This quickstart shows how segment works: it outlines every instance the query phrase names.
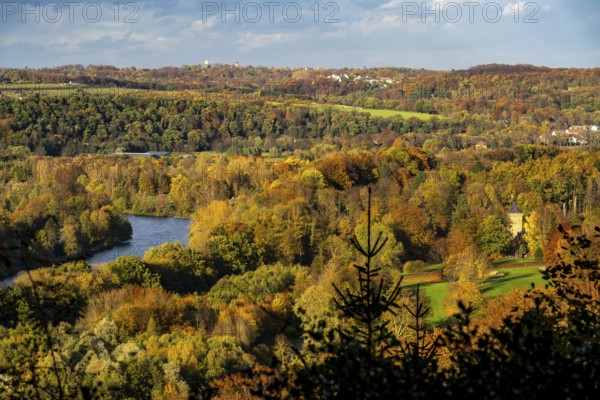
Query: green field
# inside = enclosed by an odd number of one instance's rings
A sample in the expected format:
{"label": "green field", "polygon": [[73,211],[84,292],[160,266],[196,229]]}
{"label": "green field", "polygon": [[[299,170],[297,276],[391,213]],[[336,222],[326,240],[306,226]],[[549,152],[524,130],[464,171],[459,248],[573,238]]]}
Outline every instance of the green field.
{"label": "green field", "polygon": [[[440,119],[444,119],[445,117],[438,115],[406,111],[401,111],[385,109],[367,109],[360,107],[347,106],[341,105],[319,104],[300,104],[290,103],[290,105],[307,106],[323,111],[327,108],[332,108],[338,110],[349,112],[355,111],[361,113],[367,113],[375,117],[388,118],[396,116],[399,116],[405,119],[408,119],[413,117],[422,120],[428,120],[434,117]],[[269,104],[278,105],[286,104],[281,102],[269,102]]]}
{"label": "green field", "polygon": [[[531,287],[532,281],[536,288],[543,288],[546,282],[543,278],[537,267],[517,267],[513,268],[503,268],[498,270],[507,276],[500,278],[490,278],[484,281],[481,287],[482,296],[485,298],[490,298],[504,295],[515,289],[527,289]],[[429,305],[431,309],[429,320],[435,324],[441,324],[448,319],[445,303],[448,296],[449,282],[425,282],[420,284],[420,288],[423,289],[429,300]],[[417,284],[407,285],[414,288]]]}
{"label": "green field", "polygon": [[420,288],[423,289],[429,301],[429,306],[431,310],[428,319],[435,324],[442,324],[448,317],[445,306],[445,301],[448,296],[449,282],[438,282],[436,283],[426,283],[420,284]]}
{"label": "green field", "polygon": [[[340,110],[349,112],[354,111],[362,113],[368,113],[374,117],[391,118],[389,117],[399,116],[405,119],[414,118],[412,117],[422,120],[428,120],[434,117],[434,116],[443,119],[444,117],[440,116],[422,113],[405,111],[400,111],[384,109],[364,109],[360,107],[355,107],[334,105],[330,107]],[[310,107],[314,107],[321,110],[328,106],[318,105],[313,105]]]}
{"label": "green field", "polygon": [[537,289],[545,286],[546,281],[543,280],[542,276],[537,267],[517,267],[515,268],[506,268],[500,269],[497,271],[508,274],[505,277],[488,279],[482,284],[481,289],[483,297],[488,298],[504,295],[514,289],[527,289],[531,287],[532,281]]}
{"label": "green field", "polygon": [[494,267],[498,268],[502,268],[514,266],[526,266],[523,264],[529,264],[529,266],[544,266],[544,263],[543,259],[531,258],[513,259],[515,258],[509,258],[494,262]]}

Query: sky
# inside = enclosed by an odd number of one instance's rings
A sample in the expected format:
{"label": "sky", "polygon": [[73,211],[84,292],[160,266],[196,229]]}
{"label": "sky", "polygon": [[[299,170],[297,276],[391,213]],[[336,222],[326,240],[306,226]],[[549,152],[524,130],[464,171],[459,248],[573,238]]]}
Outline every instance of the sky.
{"label": "sky", "polygon": [[600,0],[477,1],[426,0],[414,1],[392,0],[250,0],[230,1],[177,0],[43,1],[8,1],[0,0],[0,67],[46,67],[70,64],[149,67],[176,66],[209,63],[283,67],[343,68],[391,66],[442,70],[463,69],[482,64],[529,64],[551,67],[600,67]]}

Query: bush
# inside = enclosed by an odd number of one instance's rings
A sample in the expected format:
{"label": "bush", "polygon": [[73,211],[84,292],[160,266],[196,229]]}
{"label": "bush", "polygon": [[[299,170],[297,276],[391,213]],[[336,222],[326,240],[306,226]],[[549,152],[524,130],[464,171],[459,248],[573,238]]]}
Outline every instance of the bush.
{"label": "bush", "polygon": [[155,287],[160,286],[160,276],[157,274],[152,272],[141,258],[136,256],[124,256],[116,258],[116,260],[108,264],[108,269],[119,277],[121,284],[126,285],[137,285],[143,287]]}
{"label": "bush", "polygon": [[480,289],[476,283],[466,280],[460,280],[458,281],[449,283],[448,297],[446,300],[446,307],[449,314],[454,314],[460,311],[458,304],[460,302],[473,309],[479,309],[483,303],[483,301]]}
{"label": "bush", "polygon": [[404,275],[405,274],[412,274],[425,272],[424,271],[427,266],[427,263],[421,260],[412,260],[404,263],[403,268]]}

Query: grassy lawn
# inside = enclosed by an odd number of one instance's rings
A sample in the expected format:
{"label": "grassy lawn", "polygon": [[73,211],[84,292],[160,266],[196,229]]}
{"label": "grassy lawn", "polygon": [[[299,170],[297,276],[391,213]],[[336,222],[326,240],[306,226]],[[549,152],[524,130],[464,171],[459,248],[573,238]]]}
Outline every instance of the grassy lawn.
{"label": "grassy lawn", "polygon": [[[422,113],[405,111],[401,111],[384,109],[365,109],[358,107],[343,106],[337,105],[331,106],[332,107],[339,110],[349,112],[354,111],[364,113],[368,113],[375,117],[389,118],[395,116],[400,116],[405,119],[408,119],[414,117],[421,120],[428,120],[434,117],[434,115]],[[328,106],[318,105],[310,105],[321,110]],[[438,118],[442,119],[445,117],[437,116]]]}
{"label": "grassy lawn", "polygon": [[521,268],[504,268],[498,271],[508,274],[504,277],[500,278],[491,278],[486,280],[481,287],[482,294],[484,298],[488,298],[505,295],[512,290],[519,288],[520,289],[527,289],[531,287],[531,283],[533,282],[536,288],[543,288],[546,282],[544,281],[541,274],[538,270],[538,267],[523,267]]}
{"label": "grassy lawn", "polygon": [[431,264],[429,265],[425,268],[425,272],[427,272],[438,271],[442,269],[443,265],[443,263],[439,263],[435,264]]}
{"label": "grassy lawn", "polygon": [[544,263],[542,259],[532,258],[527,258],[517,259],[507,258],[509,259],[505,259],[495,262],[494,261],[494,265],[500,267],[507,267],[511,265],[516,265],[534,263],[539,263],[541,267]]}
{"label": "grassy lawn", "polygon": [[[481,291],[484,298],[490,298],[504,295],[515,289],[527,289],[531,287],[532,281],[536,288],[543,288],[546,282],[542,278],[537,266],[530,267],[503,268],[499,271],[507,275],[501,278],[492,278],[485,280],[481,286]],[[422,282],[419,287],[423,289],[429,300],[429,305],[431,309],[429,320],[436,325],[443,324],[448,318],[445,305],[448,294],[449,282]],[[417,284],[416,282],[410,282],[407,287],[415,288]]]}
{"label": "grassy lawn", "polygon": [[[414,112],[383,109],[366,109],[358,107],[340,105],[318,104],[310,104],[310,108],[315,108],[322,111],[329,107],[338,110],[349,112],[356,111],[356,112],[367,113],[375,117],[389,118],[395,116],[400,116],[405,119],[408,119],[414,117],[421,120],[429,120],[435,116],[439,119],[444,119],[445,116]],[[280,102],[269,102],[269,104],[278,105],[285,104]],[[308,106],[305,104],[294,104],[300,106]]]}
{"label": "grassy lawn", "polygon": [[449,286],[448,282],[441,282],[437,283],[422,283],[419,288],[423,289],[429,301],[429,306],[431,309],[431,313],[428,318],[433,323],[436,325],[442,324],[448,317],[446,310],[445,303],[448,293]]}

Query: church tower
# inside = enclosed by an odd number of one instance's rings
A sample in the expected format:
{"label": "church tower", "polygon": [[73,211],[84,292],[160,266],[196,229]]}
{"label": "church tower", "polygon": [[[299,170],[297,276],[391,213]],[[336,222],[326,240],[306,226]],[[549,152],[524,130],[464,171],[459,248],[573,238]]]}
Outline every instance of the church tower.
{"label": "church tower", "polygon": [[515,201],[513,200],[510,208],[508,214],[509,219],[510,223],[510,231],[513,238],[519,235],[523,230],[523,214],[518,208]]}

